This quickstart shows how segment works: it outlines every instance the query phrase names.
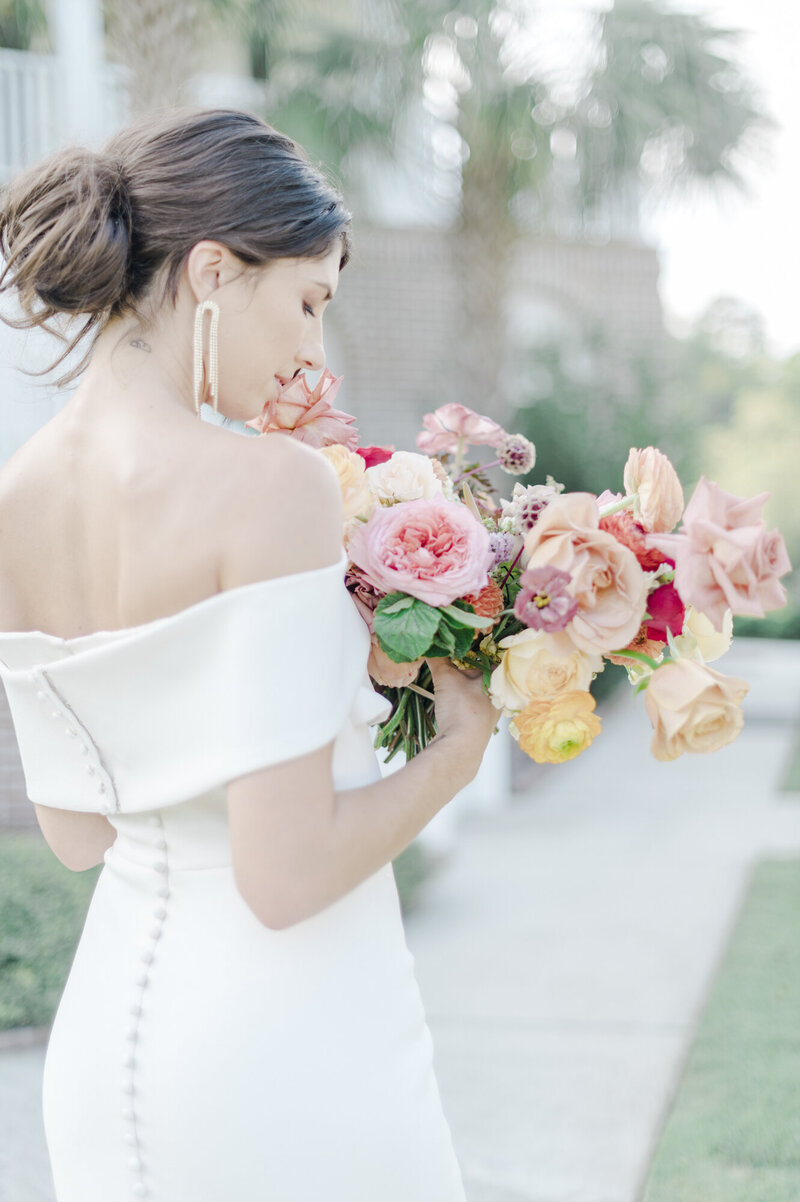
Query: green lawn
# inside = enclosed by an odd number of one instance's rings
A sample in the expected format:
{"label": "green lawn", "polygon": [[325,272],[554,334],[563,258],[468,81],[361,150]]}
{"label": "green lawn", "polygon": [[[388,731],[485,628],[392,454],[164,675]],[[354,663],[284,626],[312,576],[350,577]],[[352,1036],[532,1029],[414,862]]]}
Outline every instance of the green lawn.
{"label": "green lawn", "polygon": [[[100,867],[81,873],[73,873],[61,864],[36,832],[0,833],[0,1030],[22,1026],[47,1026],[51,1022],[68,974]],[[431,863],[419,845],[412,844],[393,862],[403,913],[418,903],[422,884],[431,871]]]}
{"label": "green lawn", "polygon": [[700,1024],[681,1085],[653,1163],[643,1202],[797,1202],[800,1198],[800,861],[767,861],[757,868],[745,905]]}
{"label": "green lawn", "polygon": [[800,792],[800,734],[799,732],[784,780],[782,786],[782,790],[790,792]]}

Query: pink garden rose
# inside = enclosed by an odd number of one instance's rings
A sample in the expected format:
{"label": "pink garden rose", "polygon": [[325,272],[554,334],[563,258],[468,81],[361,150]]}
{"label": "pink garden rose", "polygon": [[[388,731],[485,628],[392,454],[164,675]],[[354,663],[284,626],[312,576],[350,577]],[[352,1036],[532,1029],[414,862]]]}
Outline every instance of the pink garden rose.
{"label": "pink garden rose", "polygon": [[577,613],[564,631],[581,651],[589,654],[610,652],[627,646],[638,632],[646,609],[647,597],[647,580],[633,552],[600,528],[596,497],[587,493],[569,493],[552,499],[533,528],[525,535],[525,549],[528,555],[527,569],[551,566],[569,574],[571,582],[568,587],[578,605]]}
{"label": "pink garden rose", "polygon": [[366,580],[384,593],[403,592],[436,607],[447,604],[467,594],[480,592],[488,583],[488,573],[493,561],[488,532],[473,516],[465,505],[435,495],[376,509],[368,521],[354,530],[347,545],[350,558],[361,570]]}
{"label": "pink garden rose", "polygon": [[332,407],[332,403],[344,377],[336,377],[326,368],[313,390],[309,389],[304,373],[298,375],[281,387],[277,397],[267,403],[258,418],[248,421],[244,424],[262,433],[282,432],[317,448],[337,444],[344,445],[349,451],[355,451],[358,443],[358,431],[354,424],[356,418]]}
{"label": "pink garden rose", "polygon": [[727,608],[735,614],[763,617],[766,612],[786,605],[786,593],[778,578],[792,570],[783,539],[777,530],[768,532],[760,514],[770,493],[763,493],[753,498],[740,498],[723,490],[702,476],[686,509],[681,530],[673,534],[652,534],[647,539],[648,546],[655,546],[673,559],[676,565],[675,584],[683,600],[708,617],[717,631],[721,631]]}
{"label": "pink garden rose", "polygon": [[497,446],[507,438],[506,432],[490,418],[480,415],[459,403],[449,403],[423,416],[424,431],[417,435],[416,444],[419,450],[426,454],[432,455],[456,451],[460,438],[465,444]]}
{"label": "pink garden rose", "polygon": [[653,446],[642,449],[631,449],[624,471],[624,483],[626,494],[635,496],[634,517],[647,532],[671,532],[680,520],[683,512],[684,502],[683,490],[676,472],[668,457]]}

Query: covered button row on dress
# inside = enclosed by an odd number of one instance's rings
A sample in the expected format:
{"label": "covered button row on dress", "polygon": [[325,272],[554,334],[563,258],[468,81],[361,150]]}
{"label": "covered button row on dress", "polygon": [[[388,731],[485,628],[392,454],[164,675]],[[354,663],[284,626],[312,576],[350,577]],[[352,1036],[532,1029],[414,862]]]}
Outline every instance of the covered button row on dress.
{"label": "covered button row on dress", "polygon": [[147,941],[140,953],[140,968],[135,979],[139,992],[130,1007],[130,1022],[126,1035],[128,1046],[123,1059],[124,1074],[122,1085],[123,1102],[122,1115],[126,1125],[124,1138],[130,1149],[129,1167],[133,1175],[132,1193],[137,1198],[150,1198],[151,1190],[145,1175],[145,1154],[140,1137],[136,1072],[140,1050],[141,1029],[145,992],[150,983],[151,968],[167,914],[166,903],[170,896],[168,847],[160,816],[154,813],[149,819],[149,824],[158,829],[160,837],[151,844],[156,854],[152,864],[156,877],[156,903],[152,911]]}
{"label": "covered button row on dress", "polygon": [[52,718],[64,723],[65,736],[74,741],[78,754],[85,758],[84,767],[87,777],[93,778],[96,791],[100,796],[99,809],[101,813],[106,815],[115,811],[113,782],[99,760],[96,748],[89,738],[82,730],[74,714],[57,696],[39,686],[36,695],[41,704],[50,706]]}

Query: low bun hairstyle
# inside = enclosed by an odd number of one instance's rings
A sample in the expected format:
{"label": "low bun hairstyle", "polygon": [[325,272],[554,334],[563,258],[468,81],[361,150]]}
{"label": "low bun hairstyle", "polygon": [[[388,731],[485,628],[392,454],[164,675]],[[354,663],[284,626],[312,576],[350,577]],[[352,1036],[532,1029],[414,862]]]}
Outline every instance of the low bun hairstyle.
{"label": "low bun hairstyle", "polygon": [[[176,111],[163,118],[146,118],[116,135],[99,154],[79,147],[61,151],[17,177],[0,195],[0,292],[15,291],[22,312],[19,318],[3,317],[11,326],[53,328],[50,323],[59,313],[85,318],[78,331],[68,338],[55,367],[91,332],[99,333],[110,318],[128,312],[144,316],[144,305],[175,301],[183,268],[191,248],[203,238],[221,242],[247,266],[260,267],[277,258],[325,255],[340,239],[342,267],[349,257],[349,215],[336,188],[309,161],[298,145],[254,115],[234,110]],[[86,366],[91,348],[81,362],[58,382],[73,380]]]}

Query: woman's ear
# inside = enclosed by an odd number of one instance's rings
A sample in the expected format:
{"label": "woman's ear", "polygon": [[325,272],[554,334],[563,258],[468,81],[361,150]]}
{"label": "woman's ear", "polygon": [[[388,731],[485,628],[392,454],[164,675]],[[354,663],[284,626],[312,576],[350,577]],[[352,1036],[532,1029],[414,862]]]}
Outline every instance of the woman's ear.
{"label": "woman's ear", "polygon": [[221,243],[213,240],[201,240],[190,250],[186,264],[186,273],[188,282],[195,299],[198,303],[210,297],[214,291],[241,274],[242,265],[229,249]]}

